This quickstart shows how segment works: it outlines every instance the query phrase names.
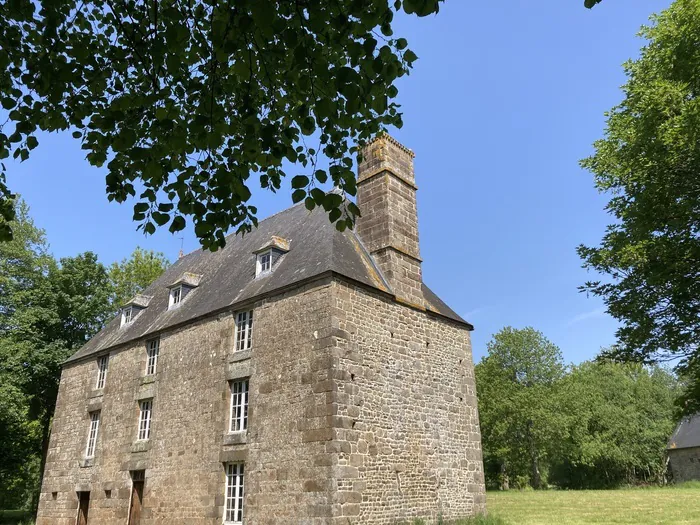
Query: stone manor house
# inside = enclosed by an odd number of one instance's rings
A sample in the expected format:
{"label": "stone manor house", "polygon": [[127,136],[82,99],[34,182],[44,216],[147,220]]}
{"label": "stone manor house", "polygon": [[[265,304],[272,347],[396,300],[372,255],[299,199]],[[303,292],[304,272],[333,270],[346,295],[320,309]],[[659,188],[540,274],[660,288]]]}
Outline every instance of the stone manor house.
{"label": "stone manor house", "polygon": [[229,237],[227,247],[214,253],[199,250],[183,257],[148,288],[123,307],[120,315],[66,362],[63,368],[36,525],[130,525],[395,524],[417,517],[451,520],[485,510],[484,478],[470,336],[473,327],[442,302],[422,281],[412,152],[385,134],[367,146],[358,171],[358,201],[363,214],[354,231],[338,232],[323,210],[308,212],[302,203],[266,219],[250,235]]}

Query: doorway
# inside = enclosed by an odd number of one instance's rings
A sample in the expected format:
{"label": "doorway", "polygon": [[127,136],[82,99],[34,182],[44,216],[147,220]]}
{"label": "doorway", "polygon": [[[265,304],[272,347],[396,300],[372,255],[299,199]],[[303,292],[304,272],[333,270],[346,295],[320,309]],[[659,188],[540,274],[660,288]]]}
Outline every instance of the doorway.
{"label": "doorway", "polygon": [[143,498],[143,493],[145,478],[145,470],[131,471],[132,483],[132,490],[128,524],[131,525],[140,525],[140,520]]}
{"label": "doorway", "polygon": [[90,495],[90,491],[82,491],[77,493],[79,501],[78,512],[78,516],[76,522],[77,525],[88,525],[88,518]]}

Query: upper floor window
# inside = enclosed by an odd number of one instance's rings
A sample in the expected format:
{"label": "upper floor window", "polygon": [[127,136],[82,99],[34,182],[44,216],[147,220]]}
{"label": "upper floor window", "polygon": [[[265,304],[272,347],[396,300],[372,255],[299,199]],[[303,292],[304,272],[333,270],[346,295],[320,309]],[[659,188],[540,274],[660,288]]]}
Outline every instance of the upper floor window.
{"label": "upper floor window", "polygon": [[244,485],[244,463],[230,463],[226,465],[226,483],[225,502],[224,525],[237,525],[242,523],[243,519]]}
{"label": "upper floor window", "polygon": [[150,433],[153,399],[141,400],[139,404],[140,409],[138,433],[138,440],[148,440],[150,437]]}
{"label": "upper floor window", "polygon": [[94,458],[100,419],[100,411],[95,411],[90,413],[90,426],[88,435],[88,439],[86,449],[86,458]]}
{"label": "upper floor window", "polygon": [[95,389],[103,389],[105,385],[109,359],[109,355],[105,355],[98,358],[97,363],[98,367],[98,371],[96,384]]}
{"label": "upper floor window", "polygon": [[248,415],[249,384],[249,379],[247,379],[233,381],[230,383],[231,395],[231,407],[229,432],[235,432],[244,431],[247,429]]}
{"label": "upper floor window", "polygon": [[272,251],[270,250],[259,254],[259,264],[260,266],[258,274],[262,274],[270,271],[272,262]]}
{"label": "upper floor window", "polygon": [[178,306],[182,302],[183,296],[183,288],[181,284],[170,289],[169,304],[169,308],[174,308]]}
{"label": "upper floor window", "polygon": [[129,306],[122,308],[122,313],[121,326],[123,326],[132,322],[134,316],[134,312],[133,307]]}
{"label": "upper floor window", "polygon": [[237,313],[236,322],[235,349],[237,351],[250,349],[252,346],[252,336],[253,310],[249,311],[241,312]]}
{"label": "upper floor window", "polygon": [[159,353],[159,338],[158,338],[147,341],[147,356],[146,371],[146,375],[154,375],[157,370],[157,365]]}

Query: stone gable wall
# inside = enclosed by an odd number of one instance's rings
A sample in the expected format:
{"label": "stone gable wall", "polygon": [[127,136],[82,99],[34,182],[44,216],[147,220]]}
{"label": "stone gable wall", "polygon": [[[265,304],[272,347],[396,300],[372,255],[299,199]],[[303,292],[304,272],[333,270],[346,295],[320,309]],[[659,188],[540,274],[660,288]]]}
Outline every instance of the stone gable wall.
{"label": "stone gable wall", "polygon": [[672,482],[678,483],[687,481],[700,480],[700,447],[686,448],[668,450],[669,466],[671,473]]}
{"label": "stone gable wall", "polygon": [[485,511],[485,492],[476,394],[469,331],[462,326],[402,305],[362,288],[338,281],[334,283],[333,320],[344,336],[337,339],[338,367],[347,374],[338,384],[339,415],[347,418],[347,423],[336,431],[336,447],[339,451],[336,500],[346,521],[338,518],[337,523],[388,524],[419,517],[435,522],[439,516],[450,520]]}

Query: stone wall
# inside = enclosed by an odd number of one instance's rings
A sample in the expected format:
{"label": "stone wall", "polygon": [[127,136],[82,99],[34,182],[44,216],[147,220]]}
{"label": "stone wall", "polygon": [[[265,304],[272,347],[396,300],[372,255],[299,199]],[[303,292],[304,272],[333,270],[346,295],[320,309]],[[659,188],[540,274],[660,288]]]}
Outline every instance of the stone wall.
{"label": "stone wall", "polygon": [[[98,365],[95,358],[67,366],[63,372],[41,498],[37,525],[74,525],[77,512],[77,491],[90,491],[89,522],[104,525],[126,524],[131,491],[130,470],[146,470],[141,525],[212,525],[222,523],[226,461],[245,461],[245,525],[299,524],[310,525],[387,524],[417,516],[433,519],[462,517],[484,509],[484,490],[478,419],[469,333],[464,326],[397,303],[391,297],[328,278],[283,294],[243,306],[239,310],[254,308],[253,343],[251,351],[234,352],[234,311],[225,312],[161,334],[158,372],[154,378],[143,378],[146,364],[146,340],[112,351],[104,391],[94,391]],[[227,381],[250,376],[249,425],[244,437],[227,433],[230,395]],[[136,443],[139,399],[153,398],[153,420],[150,441]],[[101,424],[94,461],[84,461],[90,411],[101,409]]]}
{"label": "stone wall", "polygon": [[[249,353],[233,353],[234,316],[232,311],[161,335],[158,371],[154,382],[143,379],[146,356],[145,341],[112,352],[104,393],[93,391],[98,371],[95,358],[69,366],[63,370],[41,498],[37,525],[75,525],[78,502],[76,491],[90,491],[89,523],[124,525],[127,519],[131,486],[130,470],[145,469],[145,485],[141,524],[218,524],[222,522],[225,484],[224,461],[246,461],[246,525],[288,522],[314,524],[326,523],[330,515],[331,463],[326,456],[326,444],[333,422],[326,409],[329,392],[330,300],[327,281],[251,305],[255,308],[253,347]],[[250,406],[248,431],[243,443],[226,435],[229,412],[229,379],[250,376]],[[135,444],[138,418],[138,398],[153,397],[153,422],[148,445]],[[93,465],[79,466],[84,459],[89,421],[88,410],[101,409],[101,424]]]}
{"label": "stone wall", "polygon": [[339,453],[338,459],[336,507],[342,506],[341,515],[352,518],[338,523],[390,524],[416,517],[426,518],[432,523],[440,516],[446,519],[462,518],[485,510],[485,494],[477,404],[469,331],[463,326],[399,304],[383,296],[339,281],[334,284],[333,320],[343,335],[337,339],[337,365],[344,373],[337,386],[338,411],[345,424],[336,430],[333,446]]}
{"label": "stone wall", "polygon": [[700,480],[700,447],[693,447],[695,448],[668,449],[669,465],[672,481],[678,483],[686,481]]}

